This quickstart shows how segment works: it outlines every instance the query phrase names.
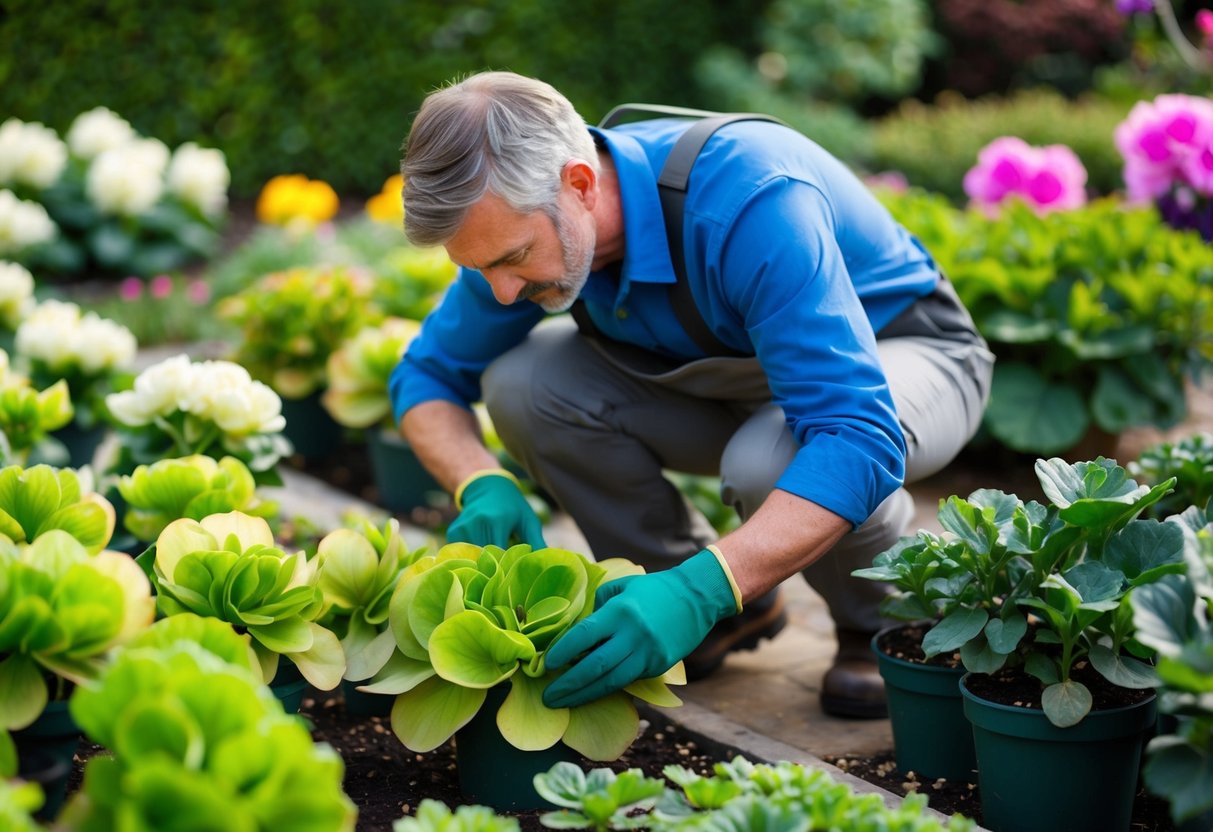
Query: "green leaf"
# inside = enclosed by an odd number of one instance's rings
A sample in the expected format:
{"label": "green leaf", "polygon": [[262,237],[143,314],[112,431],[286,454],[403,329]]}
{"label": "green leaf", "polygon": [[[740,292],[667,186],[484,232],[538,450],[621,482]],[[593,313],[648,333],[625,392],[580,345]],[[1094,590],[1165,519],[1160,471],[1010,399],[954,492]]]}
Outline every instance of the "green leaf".
{"label": "green leaf", "polygon": [[88,246],[94,258],[106,269],[121,271],[125,268],[137,249],[137,241],[114,222],[106,222],[96,226],[85,236]]}
{"label": "green leaf", "polygon": [[0,728],[11,730],[26,728],[42,714],[47,704],[49,694],[40,669],[32,658],[18,653],[9,655],[0,662]]}
{"label": "green leaf", "polygon": [[1090,691],[1080,682],[1071,679],[1049,685],[1042,693],[1042,705],[1045,715],[1053,725],[1063,728],[1077,724],[1088,714],[1092,706],[1092,697]]}
{"label": "green leaf", "polygon": [[1091,410],[1095,423],[1110,433],[1118,434],[1134,427],[1153,424],[1155,420],[1156,405],[1132,380],[1128,375],[1117,367],[1105,365],[1099,368],[1091,400]]}
{"label": "green leaf", "polygon": [[542,693],[547,684],[547,680],[533,678],[524,673],[515,673],[510,679],[510,691],[497,714],[497,724],[503,737],[512,745],[524,751],[535,751],[549,748],[556,744],[564,734],[569,724],[569,710],[564,708],[554,709],[546,707],[542,700]]}
{"label": "green leaf", "polygon": [[628,694],[615,693],[570,710],[569,726],[563,738],[564,743],[588,759],[596,761],[609,761],[618,759],[635,740],[639,727],[639,716]]}
{"label": "green leaf", "polygon": [[326,691],[336,688],[341,681],[346,669],[345,656],[338,638],[334,633],[314,622],[308,622],[311,638],[310,647],[300,652],[294,652],[289,655],[291,659],[308,682],[319,690]]}
{"label": "green leaf", "polygon": [[1152,793],[1163,796],[1170,802],[1172,815],[1180,823],[1213,809],[1213,757],[1208,748],[1182,742],[1176,737],[1162,736],[1151,741],[1143,774],[1146,785]]}
{"label": "green leaf", "polygon": [[310,648],[313,640],[312,633],[307,622],[296,616],[292,616],[263,625],[249,626],[248,631],[251,636],[272,651],[281,654],[298,653]]}
{"label": "green leaf", "polygon": [[427,661],[421,661],[409,657],[397,651],[388,660],[367,685],[360,686],[360,690],[369,693],[393,695],[403,693],[435,675],[432,665]]}
{"label": "green leaf", "polygon": [[1102,562],[1113,569],[1119,570],[1128,579],[1130,586],[1137,586],[1155,581],[1164,574],[1184,572],[1184,537],[1182,528],[1177,524],[1148,519],[1133,521],[1109,537],[1102,554]]}
{"label": "green leaf", "polygon": [[924,638],[922,647],[927,658],[956,650],[980,633],[989,619],[988,613],[983,608],[974,608],[960,607],[945,617],[928,632]]}
{"label": "green leaf", "polygon": [[1061,452],[1075,445],[1087,430],[1089,423],[1087,406],[1079,393],[1070,385],[1048,383],[1033,367],[1022,364],[995,364],[990,401],[984,413],[983,423],[993,436],[1007,446],[1017,451],[1044,454]]}
{"label": "green leaf", "polygon": [[459,729],[472,719],[483,704],[486,696],[485,690],[461,687],[438,677],[432,677],[399,696],[394,704],[390,718],[393,731],[405,746],[417,753],[431,751],[444,743]]}
{"label": "green leaf", "polygon": [[1026,657],[1024,667],[1025,671],[1046,685],[1053,685],[1060,681],[1057,663],[1052,659],[1041,653],[1033,652]]}
{"label": "green leaf", "polygon": [[992,648],[984,633],[980,633],[960,647],[961,660],[966,670],[976,673],[993,673],[1002,668],[1006,662],[1007,654],[998,652]]}
{"label": "green leaf", "polygon": [[1027,618],[1015,611],[1011,611],[1002,618],[993,618],[986,624],[984,632],[992,650],[1005,655],[1014,651],[1027,630]]}
{"label": "green leaf", "polygon": [[1196,596],[1191,584],[1185,579],[1174,576],[1165,576],[1157,582],[1136,588],[1131,595],[1135,636],[1141,643],[1153,649],[1163,656],[1175,656],[1179,654],[1183,644],[1192,638],[1196,629],[1195,608]]}
{"label": "green leaf", "polygon": [[442,623],[434,630],[429,642],[430,657],[437,674],[454,683],[473,688],[489,688],[503,681],[517,670],[519,662],[528,662],[537,654],[530,640],[521,634],[500,628],[479,612],[465,611],[453,616]]}
{"label": "green leaf", "polygon": [[562,761],[554,764],[552,768],[535,776],[534,785],[539,795],[555,805],[570,809],[579,808],[586,789],[586,777],[581,767],[570,762]]}
{"label": "green leaf", "polygon": [[364,536],[350,529],[337,529],[324,537],[319,543],[316,557],[317,567],[317,582],[325,596],[326,601],[353,610],[369,602],[375,590],[375,581],[379,560],[375,549]]}
{"label": "green leaf", "polygon": [[1091,647],[1088,657],[1095,669],[1109,681],[1118,686],[1133,689],[1142,689],[1155,687],[1159,682],[1158,676],[1151,666],[1132,657],[1115,654],[1107,644],[1099,643]]}

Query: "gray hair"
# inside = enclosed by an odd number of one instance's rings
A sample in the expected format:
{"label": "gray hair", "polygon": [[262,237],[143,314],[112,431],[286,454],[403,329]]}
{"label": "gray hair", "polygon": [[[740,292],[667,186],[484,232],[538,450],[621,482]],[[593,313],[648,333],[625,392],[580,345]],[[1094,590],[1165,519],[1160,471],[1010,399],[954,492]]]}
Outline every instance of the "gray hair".
{"label": "gray hair", "polygon": [[431,93],[423,102],[406,141],[407,148],[401,169],[404,180],[405,232],[411,243],[424,246],[444,244],[456,234],[469,209],[489,191],[500,197],[513,209],[524,214],[541,209],[554,218],[564,164],[576,157],[599,169],[594,140],[570,102],[549,84],[509,72],[483,72]]}

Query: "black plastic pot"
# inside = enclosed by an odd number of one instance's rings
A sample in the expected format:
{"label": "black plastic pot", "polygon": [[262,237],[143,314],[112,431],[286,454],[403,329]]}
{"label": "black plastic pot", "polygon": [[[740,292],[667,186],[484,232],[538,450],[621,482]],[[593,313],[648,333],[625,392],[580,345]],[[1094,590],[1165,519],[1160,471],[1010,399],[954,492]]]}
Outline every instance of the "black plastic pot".
{"label": "black plastic pot", "polygon": [[977,767],[971,726],[965,716],[959,682],[965,672],[964,667],[952,668],[911,662],[891,656],[881,649],[882,638],[909,625],[902,624],[887,628],[877,633],[871,642],[881,676],[884,680],[898,769],[903,773],[914,772],[923,780],[945,779],[958,782],[972,782]]}
{"label": "black plastic pot", "polygon": [[997,832],[1127,832],[1130,826],[1142,745],[1156,723],[1156,698],[1153,693],[1140,703],[1124,707],[1090,712],[1079,724],[1065,728],[1054,727],[1041,710],[1005,705],[977,697],[967,688],[968,674],[960,681],[965,713],[972,726],[977,757],[984,828]]}
{"label": "black plastic pot", "polygon": [[358,686],[367,682],[353,682],[343,679],[341,683],[345,711],[348,715],[357,716],[373,716],[386,717],[390,715],[396,697],[391,695],[368,693],[357,690]]}
{"label": "black plastic pot", "polygon": [[335,452],[339,447],[344,434],[344,427],[334,420],[321,403],[321,391],[299,399],[282,398],[282,414],[286,422],[282,434],[292,443],[295,453],[309,459],[319,458]]}
{"label": "black plastic pot", "polygon": [[557,808],[539,796],[532,783],[535,774],[547,771],[558,762],[567,761],[581,765],[582,759],[579,754],[560,742],[548,749],[537,751],[524,751],[510,744],[501,734],[496,723],[496,715],[509,690],[509,685],[500,685],[489,690],[485,702],[472,720],[455,734],[456,764],[462,793],[469,802],[490,807],[498,811],[552,809]]}
{"label": "black plastic pot", "polygon": [[444,494],[442,488],[421,464],[413,450],[396,431],[389,429],[369,429],[366,434],[368,452],[380,506],[392,512],[406,512],[431,505],[430,494]]}
{"label": "black plastic pot", "polygon": [[308,681],[304,678],[294,663],[280,657],[278,671],[269,686],[274,695],[282,704],[284,711],[289,714],[297,714],[301,707],[303,698],[309,685]]}

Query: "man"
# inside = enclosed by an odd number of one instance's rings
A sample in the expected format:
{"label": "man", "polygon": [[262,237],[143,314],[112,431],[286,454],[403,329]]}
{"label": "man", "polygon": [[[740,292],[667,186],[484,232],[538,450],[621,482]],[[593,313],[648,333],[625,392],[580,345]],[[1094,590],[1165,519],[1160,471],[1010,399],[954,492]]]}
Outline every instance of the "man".
{"label": "man", "polygon": [[[647,574],[610,583],[599,592],[596,610],[547,651],[548,667],[568,669],[544,693],[549,707],[580,705],[686,660],[690,679],[712,673],[727,653],[775,635],[786,620],[777,586],[798,571],[825,597],[836,626],[840,649],[822,685],[822,706],[832,714],[861,717],[884,715],[883,687],[868,646],[885,586],[849,577],[907,531],[913,504],[902,484],[943,468],[975,432],[987,397],[992,357],[930,257],[845,167],[811,141],[783,125],[757,121],[728,124],[710,137],[694,165],[682,215],[686,282],[703,323],[736,356],[706,356],[672,309],[668,288],[676,279],[655,181],[668,154],[690,120],[656,119],[605,130],[589,129],[564,97],[544,82],[490,71],[430,94],[413,122],[403,165],[406,234],[414,244],[443,246],[461,271],[394,373],[389,385],[396,417],[411,446],[461,509],[447,537],[479,544],[543,543],[541,526],[514,481],[482,444],[470,405],[482,397],[506,448],[576,521],[597,558],[623,556],[645,566]],[[744,523],[720,540],[662,473],[671,470],[721,477],[723,501],[737,509]],[[542,320],[579,303],[580,328],[567,316]]]}

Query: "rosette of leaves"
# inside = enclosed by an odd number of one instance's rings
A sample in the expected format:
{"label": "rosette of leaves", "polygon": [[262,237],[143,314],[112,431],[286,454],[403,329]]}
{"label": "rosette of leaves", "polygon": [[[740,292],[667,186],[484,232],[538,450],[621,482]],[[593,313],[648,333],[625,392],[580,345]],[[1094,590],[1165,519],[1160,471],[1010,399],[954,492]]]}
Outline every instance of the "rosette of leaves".
{"label": "rosette of leaves", "polygon": [[251,286],[222,301],[218,309],[220,316],[239,327],[239,340],[231,360],[248,369],[254,378],[267,384],[286,399],[301,399],[326,386],[326,362],[343,342],[356,334],[363,326],[374,323],[382,316],[371,301],[372,282],[369,276],[349,266],[301,267],[265,275]]}
{"label": "rosette of leaves", "polygon": [[[389,251],[375,260],[374,297],[376,304],[388,314],[418,321],[422,321],[436,305],[459,271],[441,246],[421,248],[400,244],[395,234]],[[400,206],[399,192],[393,195],[396,206]]]}
{"label": "rosette of leaves", "polygon": [[1184,512],[1188,507],[1207,508],[1213,495],[1213,434],[1200,432],[1173,442],[1159,442],[1145,448],[1137,459],[1128,463],[1128,471],[1136,478],[1145,482],[1155,483],[1171,478],[1175,479],[1174,490],[1152,507],[1151,515],[1158,517],[1165,517]]}
{"label": "rosette of leaves", "polygon": [[983,426],[990,437],[1015,451],[1046,456],[1072,449],[1092,428],[1114,435],[1137,426],[1169,427],[1181,421],[1187,411],[1186,381],[1198,379],[1213,363],[1213,250],[1196,234],[1170,229],[1154,209],[1132,209],[1108,198],[1081,208],[1039,216],[1021,202],[1008,203],[997,218],[952,208],[942,198],[913,191],[904,194],[884,193],[880,196],[893,215],[921,240],[956,289],[997,358]]}
{"label": "rosette of leaves", "polygon": [[640,724],[632,695],[662,707],[682,704],[666,685],[686,683],[681,662],[661,677],[637,681],[623,690],[574,709],[549,709],[542,703],[542,691],[556,674],[544,667],[546,649],[593,609],[595,589],[605,581],[639,572],[641,568],[621,558],[595,563],[573,552],[554,548],[534,550],[523,544],[510,549],[453,542],[411,564],[400,579],[389,605],[389,624],[397,649],[363,691],[398,695],[391,714],[392,729],[407,747],[420,753],[438,747],[475,716],[485,702],[488,689],[507,683],[510,689],[496,716],[497,725],[506,741],[523,750],[544,750],[561,741],[592,760],[616,759],[634,741]]}
{"label": "rosette of leaves", "polygon": [[329,358],[327,364],[327,388],[322,397],[322,403],[335,421],[347,427],[364,428],[375,426],[391,427],[391,403],[387,392],[389,377],[420,328],[418,321],[388,317],[378,326],[364,328],[340,346]]}
{"label": "rosette of leaves", "polygon": [[440,801],[424,798],[418,807],[415,816],[401,818],[393,823],[393,832],[519,832],[520,826],[518,819],[514,817],[499,815],[488,807],[476,805],[457,806],[453,811]]}
{"label": "rosette of leaves", "polygon": [[401,534],[399,520],[390,517],[382,530],[366,519],[362,534],[352,529],[338,529],[325,536],[319,543],[315,560],[318,586],[323,594],[326,610],[321,621],[339,636],[347,662],[345,678],[352,681],[361,681],[369,678],[385,665],[395,650],[395,639],[388,627],[389,607],[392,595],[403,572],[426,551],[425,546],[410,552]]}
{"label": "rosette of leaves", "polygon": [[72,421],[74,413],[67,382],[62,379],[41,390],[31,387],[27,379],[9,372],[8,354],[0,349],[0,464],[25,463],[29,458],[31,451],[45,441],[50,433],[63,427]]}
{"label": "rosette of leaves", "polygon": [[16,544],[31,543],[50,530],[62,530],[71,535],[91,554],[99,553],[111,539],[116,521],[113,506],[102,495],[86,490],[78,473],[71,469],[56,469],[46,465],[36,465],[26,469],[15,465],[0,469],[0,533]]}
{"label": "rosette of leaves", "polygon": [[324,691],[337,687],[345,670],[345,659],[338,636],[317,622],[325,602],[316,581],[316,570],[302,551],[289,554],[277,547],[267,521],[236,511],[206,516],[200,521],[183,518],[170,523],[156,539],[152,569],[159,611],[164,617],[188,612],[225,621],[250,639],[250,645],[257,658],[262,679],[268,684],[277,673],[280,655],[289,659],[312,685]]}
{"label": "rosette of leaves", "polygon": [[0,536],[0,681],[0,728],[19,729],[30,725],[43,712],[49,699],[64,699],[69,683],[78,685],[96,677],[108,652],[150,625],[156,612],[148,579],[130,557],[113,551],[92,552],[65,530],[53,529],[38,535],[32,543],[21,547]]}
{"label": "rosette of leaves", "polygon": [[268,519],[276,516],[278,507],[275,502],[260,500],[256,493],[256,481],[246,465],[234,457],[226,456],[217,461],[206,455],[193,455],[176,459],[168,459],[137,467],[131,475],[119,477],[116,487],[128,506],[122,522],[125,528],[140,541],[153,541],[174,520],[185,518],[199,521],[210,515],[235,511]]}
{"label": "rosette of leaves", "polygon": [[[69,706],[73,717],[89,738],[112,752],[94,757],[86,765],[83,783],[59,818],[66,827],[84,832],[124,828],[158,829],[166,832],[205,829],[273,830],[288,829],[309,832],[343,832],[354,829],[356,810],[341,788],[344,764],[330,746],[313,743],[304,724],[283,712],[280,704],[249,668],[229,660],[246,652],[242,640],[232,632],[204,632],[205,643],[195,643],[196,632],[175,632],[176,618],[157,623],[171,629],[121,651],[96,685],[76,691]],[[186,629],[199,630],[195,621]]]}
{"label": "rosette of leaves", "polygon": [[1059,728],[1078,723],[1091,710],[1091,692],[1072,672],[1085,659],[1113,686],[1148,689],[1157,681],[1148,663],[1152,653],[1137,641],[1130,602],[1131,593],[1185,567],[1183,532],[1178,525],[1140,517],[1171,489],[1173,479],[1153,486],[1137,484],[1116,462],[1101,457],[1091,462],[1068,463],[1060,459],[1038,460],[1035,470],[1050,504],[1045,505],[993,490],[979,490],[966,499],[953,496],[943,502],[938,516],[946,537],[922,532],[878,556],[872,569],[859,571],[861,577],[893,581],[898,591],[883,609],[909,618],[936,617],[922,644],[927,658],[959,650],[965,669],[976,673],[1025,672],[1041,681],[1043,712]]}

